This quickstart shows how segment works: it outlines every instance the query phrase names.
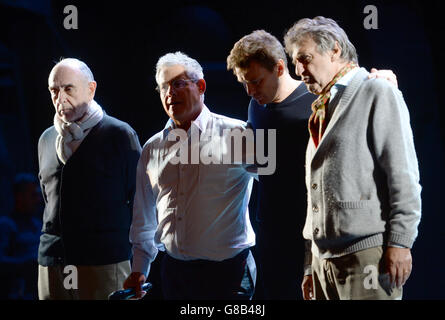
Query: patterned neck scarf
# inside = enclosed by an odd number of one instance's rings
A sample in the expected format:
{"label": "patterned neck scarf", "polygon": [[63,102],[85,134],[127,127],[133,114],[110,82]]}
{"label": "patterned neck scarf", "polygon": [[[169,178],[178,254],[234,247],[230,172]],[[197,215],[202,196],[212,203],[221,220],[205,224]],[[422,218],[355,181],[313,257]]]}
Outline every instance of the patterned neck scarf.
{"label": "patterned neck scarf", "polygon": [[324,91],[312,104],[312,113],[309,120],[309,131],[315,145],[317,148],[325,131],[327,126],[327,122],[326,118],[328,102],[329,102],[331,95],[330,89],[335,85],[337,81],[342,78],[346,73],[359,66],[353,62],[350,62],[338,72],[324,90]]}
{"label": "patterned neck scarf", "polygon": [[54,125],[58,135],[56,139],[56,151],[59,158],[65,165],[67,161],[76,150],[85,137],[90,132],[88,131],[103,119],[103,111],[100,105],[93,100],[92,100],[86,113],[80,121],[66,123],[61,120],[56,113],[54,117]]}

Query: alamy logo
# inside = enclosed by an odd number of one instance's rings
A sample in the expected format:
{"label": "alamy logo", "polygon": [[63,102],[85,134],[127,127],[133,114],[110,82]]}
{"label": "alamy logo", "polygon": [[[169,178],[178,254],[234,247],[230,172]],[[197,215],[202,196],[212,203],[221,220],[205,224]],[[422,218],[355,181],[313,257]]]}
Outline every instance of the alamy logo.
{"label": "alamy logo", "polygon": [[372,265],[367,265],[364,269],[363,273],[368,274],[365,278],[363,282],[364,288],[369,290],[370,289],[374,289],[374,290],[378,289],[378,270],[376,266]]}
{"label": "alamy logo", "polygon": [[68,275],[64,278],[63,284],[65,289],[69,290],[72,289],[78,289],[78,274],[77,267],[73,265],[68,265],[64,267],[63,273]]}
{"label": "alamy logo", "polygon": [[223,129],[222,132],[209,132],[204,134],[200,134],[198,129],[192,125],[189,139],[187,132],[182,129],[174,129],[169,132],[168,137],[168,141],[178,141],[170,149],[173,155],[169,162],[174,165],[181,164],[244,164],[256,166],[258,175],[270,175],[274,173],[276,168],[276,129],[271,129],[267,130],[267,154],[266,156],[265,129],[258,129],[254,131],[251,129]]}
{"label": "alamy logo", "polygon": [[367,30],[374,29],[378,29],[378,11],[376,6],[372,5],[367,5],[364,9],[363,13],[369,15],[365,17],[365,18],[363,22],[364,28]]}
{"label": "alamy logo", "polygon": [[68,30],[71,29],[78,29],[78,11],[76,6],[72,5],[68,5],[64,7],[64,14],[69,14],[65,18],[63,22],[64,28]]}

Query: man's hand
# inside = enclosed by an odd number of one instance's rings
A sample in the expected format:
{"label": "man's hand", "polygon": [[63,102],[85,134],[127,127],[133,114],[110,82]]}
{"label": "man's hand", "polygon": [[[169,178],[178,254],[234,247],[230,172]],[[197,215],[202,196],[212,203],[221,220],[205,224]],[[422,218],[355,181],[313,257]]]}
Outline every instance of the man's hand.
{"label": "man's hand", "polygon": [[314,298],[313,286],[312,275],[306,275],[308,276],[304,276],[301,287],[303,295],[304,300],[313,300]]}
{"label": "man's hand", "polygon": [[391,286],[396,286],[400,288],[405,284],[411,273],[412,267],[412,258],[411,253],[409,248],[405,248],[387,247],[386,251],[384,255],[386,272],[389,273],[390,277]]}
{"label": "man's hand", "polygon": [[144,297],[147,291],[143,291],[141,287],[146,281],[146,279],[145,275],[139,272],[132,272],[129,277],[125,280],[123,285],[124,289],[133,288],[135,289],[135,299],[140,299]]}
{"label": "man's hand", "polygon": [[398,86],[397,78],[396,76],[393,72],[392,70],[377,70],[376,68],[372,68],[371,71],[371,72],[368,77],[369,79],[376,78],[382,78],[387,80],[394,84],[397,88]]}

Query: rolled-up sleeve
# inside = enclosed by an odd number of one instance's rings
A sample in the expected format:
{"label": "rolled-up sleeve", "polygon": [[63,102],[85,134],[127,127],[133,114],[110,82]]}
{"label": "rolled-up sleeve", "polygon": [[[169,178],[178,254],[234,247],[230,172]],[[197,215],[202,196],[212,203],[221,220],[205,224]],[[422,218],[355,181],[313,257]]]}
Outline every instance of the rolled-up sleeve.
{"label": "rolled-up sleeve", "polygon": [[136,174],[136,189],[134,203],[132,224],[130,230],[130,241],[133,246],[133,255],[132,272],[141,272],[147,276],[150,270],[150,266],[157,254],[158,250],[155,245],[154,238],[157,226],[156,202],[149,177],[146,171],[149,152],[149,146],[145,145],[137,165]]}

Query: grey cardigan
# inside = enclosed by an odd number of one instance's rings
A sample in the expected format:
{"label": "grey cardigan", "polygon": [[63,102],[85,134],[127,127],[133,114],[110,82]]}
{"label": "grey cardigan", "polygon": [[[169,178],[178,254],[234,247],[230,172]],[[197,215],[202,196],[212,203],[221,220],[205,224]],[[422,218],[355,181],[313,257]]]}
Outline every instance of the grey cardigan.
{"label": "grey cardigan", "polygon": [[[306,184],[308,192],[308,205],[306,221],[303,233],[305,239],[312,240],[312,253],[321,258],[330,258],[385,244],[389,242],[411,248],[416,237],[421,214],[421,203],[418,165],[408,111],[401,92],[386,80],[378,79],[368,79],[368,72],[362,67],[351,80],[341,96],[318,148],[309,140],[306,155]],[[311,257],[307,251],[305,262],[305,275],[309,269]]]}

